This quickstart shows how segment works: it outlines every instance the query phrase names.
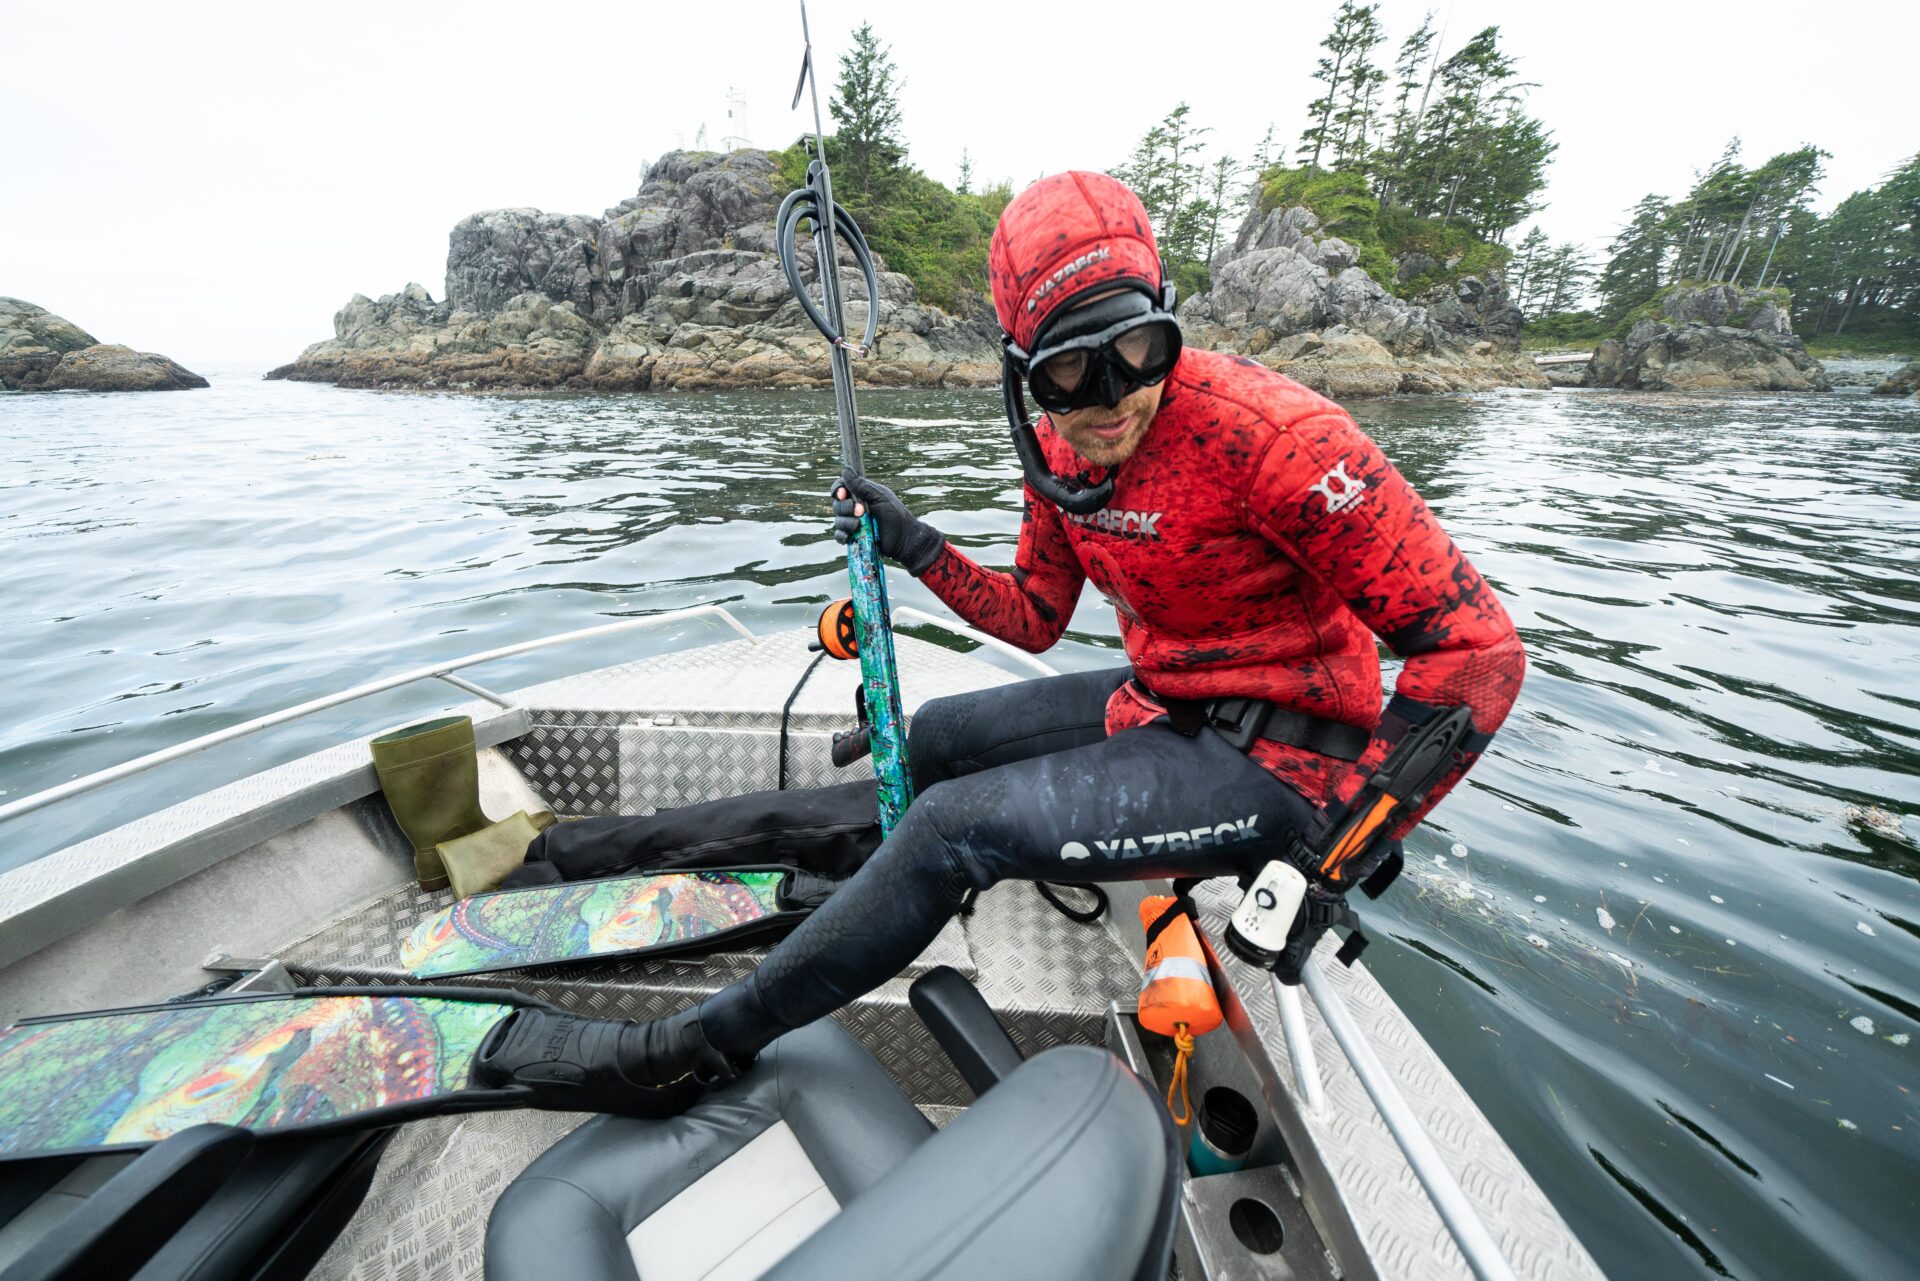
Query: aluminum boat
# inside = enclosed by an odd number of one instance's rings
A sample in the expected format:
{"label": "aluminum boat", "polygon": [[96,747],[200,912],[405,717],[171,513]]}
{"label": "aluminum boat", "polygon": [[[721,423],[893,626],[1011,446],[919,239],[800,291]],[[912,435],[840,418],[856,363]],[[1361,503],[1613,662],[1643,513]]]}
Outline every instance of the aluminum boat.
{"label": "aluminum boat", "polygon": [[[1198,1039],[1191,1091],[1227,1085],[1254,1102],[1260,1126],[1244,1170],[1180,1178],[1171,1276],[1426,1281],[1470,1277],[1581,1281],[1600,1272],[1519,1160],[1364,964],[1338,967],[1326,947],[1296,990],[1214,948],[1228,1026]],[[0,875],[0,1027],[26,1016],[150,1003],[218,984],[230,993],[408,982],[397,948],[416,923],[452,900],[412,883],[411,851],[380,796],[366,741],[387,727],[369,726],[367,735],[219,786]],[[830,736],[851,724],[856,664],[813,664],[805,630],[754,635],[721,607],[703,606],[555,635],[380,678],[0,806],[0,822],[52,806],[112,807],[116,781],[321,710],[426,680],[453,687],[477,730],[483,806],[493,815],[546,807],[563,816],[641,814],[772,786],[807,787],[848,779],[830,763]],[[836,1016],[934,1125],[954,1124],[974,1096],[909,1008],[909,984],[938,965],[968,977],[1027,1056],[1067,1043],[1106,1048],[1165,1093],[1172,1052],[1134,1020],[1144,950],[1137,905],[1165,882],[1110,885],[1113,910],[1092,926],[1067,920],[1025,883],[1000,884],[949,925],[909,970]],[[482,1278],[485,1226],[496,1197],[537,1157],[587,1118],[567,1112],[501,1111],[435,1117],[404,1124],[380,1153],[364,1198],[309,1272],[318,1279]],[[584,1014],[644,1020],[699,1000],[759,962],[762,947],[699,956],[613,960],[484,975],[461,984],[511,987]],[[927,699],[1049,673],[1046,663],[947,619],[900,608],[899,667],[908,712]],[[731,637],[501,693],[461,674],[507,657],[667,626]],[[25,1205],[0,1206],[0,1274],[132,1158],[94,1156]],[[1206,934],[1217,940],[1239,891],[1219,880],[1197,892]]]}

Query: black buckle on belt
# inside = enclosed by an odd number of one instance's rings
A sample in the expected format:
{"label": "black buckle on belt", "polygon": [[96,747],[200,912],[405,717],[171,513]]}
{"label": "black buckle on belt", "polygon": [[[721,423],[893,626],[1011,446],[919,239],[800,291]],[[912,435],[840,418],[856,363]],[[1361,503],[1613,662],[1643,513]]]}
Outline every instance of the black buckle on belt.
{"label": "black buckle on belt", "polygon": [[1262,735],[1274,707],[1268,701],[1239,697],[1222,697],[1208,704],[1209,724],[1235,750],[1245,754]]}

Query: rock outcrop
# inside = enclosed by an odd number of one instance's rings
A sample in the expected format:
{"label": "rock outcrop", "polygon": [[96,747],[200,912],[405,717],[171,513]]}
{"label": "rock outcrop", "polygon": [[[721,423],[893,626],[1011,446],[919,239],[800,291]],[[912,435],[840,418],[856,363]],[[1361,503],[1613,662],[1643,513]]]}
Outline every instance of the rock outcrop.
{"label": "rock outcrop", "polygon": [[1703,390],[1825,391],[1831,386],[1824,370],[1792,333],[1783,293],[1718,285],[1674,287],[1659,299],[1655,315],[1635,323],[1623,339],[1606,339],[1594,350],[1585,386],[1668,391]]}
{"label": "rock outcrop", "polygon": [[[1474,390],[1503,386],[1546,388],[1547,380],[1519,349],[1521,314],[1508,298],[1503,277],[1495,270],[1432,289],[1413,302],[1393,295],[1359,266],[1357,248],[1336,236],[1322,234],[1318,217],[1304,207],[1264,210],[1254,201],[1231,244],[1213,259],[1210,291],[1180,304],[1179,317],[1189,343],[1248,355],[1330,396],[1345,397]],[[1441,265],[1420,254],[1398,264],[1400,278],[1410,280]]]}
{"label": "rock outcrop", "polygon": [[1887,395],[1907,395],[1920,396],[1920,361],[1909,361],[1873,388],[1874,394]]}
{"label": "rock outcrop", "polygon": [[23,300],[0,297],[0,389],[24,391],[86,390],[91,391],[179,390],[208,387],[208,382],[164,356],[134,351],[124,346],[98,343],[90,334],[62,318]]}
{"label": "rock outcrop", "polygon": [[[775,255],[773,219],[781,196],[774,157],[768,152],[745,150],[727,154],[672,152],[651,166],[637,194],[595,218],[511,208],[477,213],[457,224],[450,237],[445,300],[437,303],[418,283],[376,300],[356,295],[334,318],[335,334],[268,376],[351,386],[621,390],[830,386],[828,347],[795,303]],[[854,363],[860,381],[875,385],[990,385],[999,377],[996,332],[985,306],[962,318],[920,303],[907,276],[881,270],[882,317],[876,351]],[[843,270],[851,327],[865,322],[864,291],[857,272]]]}
{"label": "rock outcrop", "polygon": [[1565,362],[1543,363],[1536,361],[1536,366],[1552,387],[1557,388],[1579,387],[1585,384],[1589,360],[1581,360],[1577,362]]}

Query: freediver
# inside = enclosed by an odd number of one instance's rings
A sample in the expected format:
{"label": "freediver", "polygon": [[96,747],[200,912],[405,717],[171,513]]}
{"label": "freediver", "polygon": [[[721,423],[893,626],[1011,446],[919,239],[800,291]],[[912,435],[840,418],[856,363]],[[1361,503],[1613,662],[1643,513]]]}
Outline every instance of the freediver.
{"label": "freediver", "polygon": [[[677,1014],[628,1028],[620,1069],[635,1084],[730,1082],[775,1038],[840,1008],[903,970],[972,893],[1007,878],[1075,882],[1249,875],[1352,798],[1403,737],[1455,706],[1472,712],[1465,748],[1420,805],[1365,851],[1349,883],[1363,878],[1476,760],[1518,696],[1526,659],[1506,610],[1402,475],[1338,404],[1243,356],[1184,348],[1148,214],[1134,193],[1109,175],[1072,171],[1038,181],[1006,206],[991,240],[988,272],[1005,351],[1008,409],[1026,478],[1019,542],[1010,574],[976,565],[882,484],[848,474],[832,495],[835,537],[844,543],[870,510],[881,550],[973,626],[1034,653],[1061,638],[1087,579],[1114,605],[1129,665],[1012,684],[926,702],[912,719],[908,750],[918,797],[877,849],[872,784],[731,798],[647,818],[591,820],[548,828],[529,851],[531,879],[571,879],[673,864],[692,846],[748,851],[809,842],[857,871],[748,976]],[[1405,662],[1384,710],[1376,636]],[[1047,415],[1028,423],[1022,382]],[[1325,930],[1326,911],[1297,928]]]}

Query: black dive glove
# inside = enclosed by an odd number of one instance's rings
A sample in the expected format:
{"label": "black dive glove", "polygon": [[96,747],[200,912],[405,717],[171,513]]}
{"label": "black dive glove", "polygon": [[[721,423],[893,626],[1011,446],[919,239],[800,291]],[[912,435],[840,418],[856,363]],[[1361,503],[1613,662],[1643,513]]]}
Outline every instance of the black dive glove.
{"label": "black dive glove", "polygon": [[944,534],[914,516],[888,487],[848,470],[830,493],[834,514],[833,529],[836,542],[848,545],[857,534],[860,518],[854,511],[857,502],[874,517],[879,553],[899,564],[917,578],[933,565],[945,545]]}

